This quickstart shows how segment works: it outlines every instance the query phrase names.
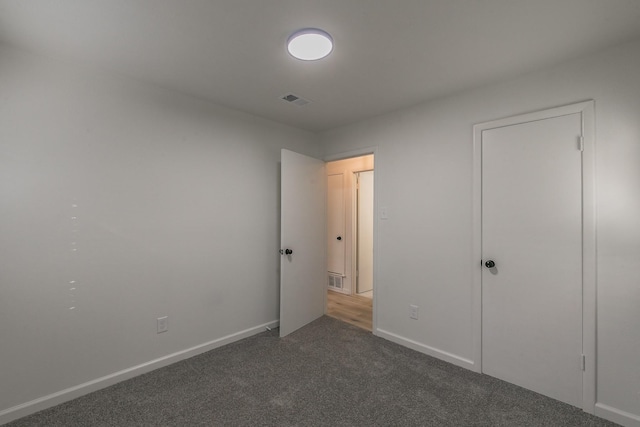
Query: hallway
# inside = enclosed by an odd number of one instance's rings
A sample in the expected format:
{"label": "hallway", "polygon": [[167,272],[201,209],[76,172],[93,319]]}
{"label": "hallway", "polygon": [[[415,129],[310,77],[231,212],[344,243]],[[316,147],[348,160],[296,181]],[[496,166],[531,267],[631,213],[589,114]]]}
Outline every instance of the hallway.
{"label": "hallway", "polygon": [[327,315],[342,321],[359,327],[368,331],[372,331],[372,299],[367,297],[356,295],[348,295],[333,291],[328,291],[327,300]]}

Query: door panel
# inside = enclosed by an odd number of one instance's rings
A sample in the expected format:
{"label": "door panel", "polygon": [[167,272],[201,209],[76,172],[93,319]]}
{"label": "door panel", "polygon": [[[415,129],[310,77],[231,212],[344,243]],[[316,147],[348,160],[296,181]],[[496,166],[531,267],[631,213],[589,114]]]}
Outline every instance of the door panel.
{"label": "door panel", "polygon": [[280,336],[283,337],[324,315],[327,273],[326,268],[326,182],[325,162],[286,150],[281,151],[281,248],[293,250],[292,255],[282,254],[281,259],[280,309]]}
{"label": "door panel", "polygon": [[358,207],[358,218],[357,222],[358,226],[357,235],[358,244],[357,249],[357,292],[361,293],[369,291],[373,289],[373,221],[374,217],[373,206],[373,202],[374,190],[373,192],[374,175],[373,171],[359,172]]}
{"label": "door panel", "polygon": [[495,260],[495,268],[482,268],[482,368],[483,372],[576,406],[582,406],[582,187],[581,176],[582,158],[577,139],[581,134],[581,114],[572,114],[482,131],[482,261]]}
{"label": "door panel", "polygon": [[344,276],[345,272],[345,217],[344,174],[336,174],[327,176],[328,187],[327,190],[327,227],[328,231],[327,246],[328,271],[334,273]]}

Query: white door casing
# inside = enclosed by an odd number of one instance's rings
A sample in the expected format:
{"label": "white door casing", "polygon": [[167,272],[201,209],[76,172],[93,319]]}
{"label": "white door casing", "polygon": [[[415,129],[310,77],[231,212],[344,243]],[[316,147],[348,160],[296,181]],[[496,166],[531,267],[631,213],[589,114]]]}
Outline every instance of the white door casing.
{"label": "white door casing", "polygon": [[[595,225],[593,171],[593,101],[576,104],[477,125],[474,130],[474,315],[476,322],[474,346],[474,362],[477,370],[593,412],[595,401]],[[491,269],[480,265],[492,259],[497,266]],[[587,362],[582,371],[582,354]]]}
{"label": "white door casing", "polygon": [[281,154],[281,251],[292,250],[290,255],[285,253],[281,255],[280,305],[280,336],[283,337],[322,316],[325,312],[327,268],[326,259],[326,178],[325,164],[323,161],[282,149]]}
{"label": "white door casing", "polygon": [[356,279],[357,287],[357,293],[361,293],[373,290],[373,233],[374,213],[373,208],[374,200],[373,196],[374,192],[373,184],[374,180],[374,171],[365,171],[357,173],[358,179],[357,216],[357,275]]}

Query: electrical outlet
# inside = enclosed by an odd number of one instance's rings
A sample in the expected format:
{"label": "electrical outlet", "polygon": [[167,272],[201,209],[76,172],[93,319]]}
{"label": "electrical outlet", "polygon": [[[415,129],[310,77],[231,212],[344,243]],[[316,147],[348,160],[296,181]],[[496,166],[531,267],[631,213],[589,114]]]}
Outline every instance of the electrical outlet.
{"label": "electrical outlet", "polygon": [[418,319],[418,311],[419,309],[417,305],[410,305],[410,318],[413,319]]}
{"label": "electrical outlet", "polygon": [[157,333],[162,333],[168,331],[168,316],[163,316],[165,317],[161,317],[157,318]]}

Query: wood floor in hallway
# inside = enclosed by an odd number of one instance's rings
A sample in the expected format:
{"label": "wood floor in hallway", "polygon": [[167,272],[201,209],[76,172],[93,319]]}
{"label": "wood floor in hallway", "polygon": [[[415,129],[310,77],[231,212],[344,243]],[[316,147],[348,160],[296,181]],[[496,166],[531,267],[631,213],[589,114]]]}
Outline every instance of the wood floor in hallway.
{"label": "wood floor in hallway", "polygon": [[328,291],[327,302],[327,315],[369,331],[372,331],[372,299],[366,297],[355,295],[348,295],[333,291]]}

